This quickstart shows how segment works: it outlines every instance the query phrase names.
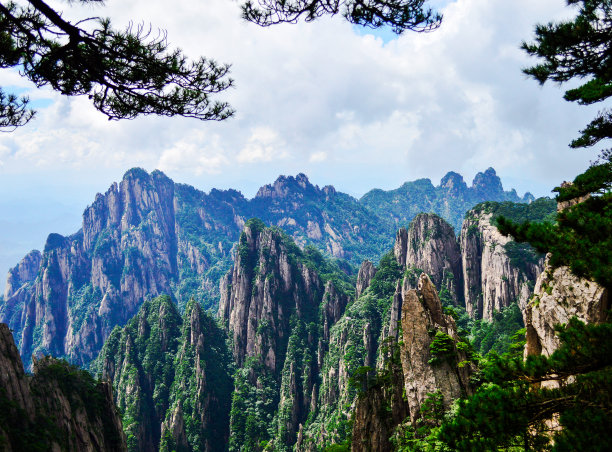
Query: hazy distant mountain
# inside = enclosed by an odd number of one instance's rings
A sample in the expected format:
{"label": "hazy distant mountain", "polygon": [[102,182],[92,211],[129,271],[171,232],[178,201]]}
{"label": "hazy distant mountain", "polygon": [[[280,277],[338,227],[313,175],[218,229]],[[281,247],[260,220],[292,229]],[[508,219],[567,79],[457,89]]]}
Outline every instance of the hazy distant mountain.
{"label": "hazy distant mountain", "polygon": [[435,213],[443,218],[453,226],[457,234],[460,230],[465,213],[475,205],[485,201],[508,201],[520,203],[527,203],[534,200],[533,194],[527,192],[521,199],[514,189],[510,191],[504,191],[500,180],[493,168],[488,168],[484,173],[480,172],[475,177],[469,188],[461,175],[452,171],[445,175],[438,186],[434,186],[429,179],[421,179],[411,182],[407,182],[395,190],[385,191],[378,189],[371,190],[360,199],[360,203],[380,215],[391,216],[395,223],[396,227],[405,226],[420,212]]}

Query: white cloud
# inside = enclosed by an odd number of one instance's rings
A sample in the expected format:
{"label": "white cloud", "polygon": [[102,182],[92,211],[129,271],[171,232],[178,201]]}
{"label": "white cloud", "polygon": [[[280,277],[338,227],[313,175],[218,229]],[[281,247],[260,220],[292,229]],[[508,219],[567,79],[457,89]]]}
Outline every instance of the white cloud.
{"label": "white cloud", "polygon": [[206,174],[217,174],[229,163],[219,139],[217,135],[210,137],[205,132],[199,131],[180,140],[170,148],[164,151],[159,160],[157,167],[163,171],[171,173],[189,172],[197,175]]}
{"label": "white cloud", "polygon": [[320,152],[315,152],[310,154],[309,158],[309,162],[314,163],[318,163],[326,161],[328,157],[327,153],[323,151],[318,151]]}
{"label": "white cloud", "polygon": [[246,144],[237,156],[236,160],[241,163],[269,162],[287,158],[289,155],[285,148],[285,142],[281,139],[276,131],[268,127],[257,127],[252,132]]}

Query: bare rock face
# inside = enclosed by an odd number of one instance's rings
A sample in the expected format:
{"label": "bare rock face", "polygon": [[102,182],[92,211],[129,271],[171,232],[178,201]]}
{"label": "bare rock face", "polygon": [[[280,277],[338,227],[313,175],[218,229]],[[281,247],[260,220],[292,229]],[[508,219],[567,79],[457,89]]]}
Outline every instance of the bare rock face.
{"label": "bare rock face", "polygon": [[[213,264],[227,261],[228,268],[232,243],[238,237],[240,217],[236,215],[234,205],[239,207],[244,199],[236,192],[216,192],[206,195],[189,187],[176,184],[159,171],[149,174],[139,168],[126,173],[121,183],[112,185],[105,194],[98,194],[94,202],[83,212],[83,225],[80,231],[68,237],[50,233],[43,253],[32,252],[9,273],[5,302],[0,307],[0,320],[7,322],[15,332],[22,358],[28,367],[31,354],[39,353],[65,357],[78,364],[86,365],[94,358],[115,325],[124,323],[135,314],[144,300],[164,293],[173,294],[182,307],[193,293],[183,293],[183,286],[196,287],[202,297],[214,295],[217,290],[207,274]],[[218,216],[235,219],[228,224],[210,220]]]}
{"label": "bare rock face", "polygon": [[[401,321],[403,336],[403,343],[400,347],[400,352],[405,384],[405,391],[411,418],[413,422],[419,417],[419,409],[429,393],[441,391],[446,408],[455,399],[470,392],[469,382],[470,364],[461,366],[457,364],[467,360],[465,353],[455,347],[459,340],[454,320],[443,313],[441,304],[434,286],[426,273],[419,277],[418,288],[409,290],[403,300]],[[449,356],[439,357],[432,355],[431,343],[440,336],[452,342],[453,351]]]}
{"label": "bare rock face", "polygon": [[0,442],[7,451],[31,450],[43,443],[51,450],[90,451],[127,451],[126,439],[122,429],[121,419],[114,405],[111,386],[107,383],[96,383],[83,371],[77,371],[66,363],[47,357],[35,362],[33,375],[29,378],[25,376],[20,357],[7,324],[0,324],[0,386],[3,390],[0,394],[0,402],[3,408],[3,420],[0,430]]}
{"label": "bare rock face", "polygon": [[403,422],[409,414],[408,405],[403,396],[404,381],[401,366],[392,366],[388,371],[390,375],[390,384],[386,387],[377,386],[371,389],[356,401],[353,419],[353,426],[351,448],[352,452],[386,452],[394,450],[390,440],[396,426]]}
{"label": "bare rock face", "polygon": [[312,308],[315,303],[315,292],[322,295],[324,289],[321,281],[316,273],[304,265],[290,261],[290,254],[279,233],[265,227],[262,222],[253,222],[246,225],[241,236],[234,267],[222,282],[219,310],[220,317],[227,321],[233,339],[234,355],[237,365],[242,366],[246,358],[252,356],[263,356],[267,367],[274,373],[278,372],[282,366],[278,361],[278,353],[286,342],[290,333],[289,319],[294,310],[299,314]]}
{"label": "bare rock face", "polygon": [[555,334],[554,326],[567,323],[571,317],[575,316],[580,320],[586,323],[600,323],[607,320],[607,313],[611,306],[608,291],[597,283],[578,277],[571,273],[568,267],[560,267],[553,270],[548,264],[537,280],[533,296],[523,314],[527,332],[527,342],[525,350],[525,355],[537,355],[542,354],[549,356],[560,346],[559,339]]}
{"label": "bare rock face", "polygon": [[405,268],[417,268],[429,274],[434,284],[439,290],[446,289],[453,302],[457,304],[463,304],[463,292],[461,258],[461,253],[452,228],[446,221],[434,214],[419,214],[411,223],[408,230],[400,229],[397,234],[394,252],[398,263]]}
{"label": "bare rock face", "polygon": [[370,283],[376,272],[376,269],[372,263],[368,260],[364,260],[359,270],[357,280],[355,297],[357,298],[369,287]]}
{"label": "bare rock face", "polygon": [[499,311],[516,301],[523,311],[532,292],[533,284],[543,268],[543,259],[533,258],[531,253],[525,250],[523,244],[517,244],[510,238],[503,236],[491,222],[492,214],[471,211],[463,223],[460,237],[466,309],[471,317],[492,321],[494,311]]}
{"label": "bare rock face", "polygon": [[37,250],[33,250],[22,259],[18,265],[10,270],[7,277],[7,281],[5,289],[5,298],[8,299],[14,296],[17,291],[24,285],[28,283],[32,283],[35,279],[39,270],[42,258],[41,253]]}

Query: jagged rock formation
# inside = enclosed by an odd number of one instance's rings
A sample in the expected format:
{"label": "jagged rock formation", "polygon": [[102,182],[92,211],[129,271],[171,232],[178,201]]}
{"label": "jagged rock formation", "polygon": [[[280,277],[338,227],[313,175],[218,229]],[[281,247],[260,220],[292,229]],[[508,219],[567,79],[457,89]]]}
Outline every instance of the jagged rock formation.
{"label": "jagged rock formation", "polygon": [[372,263],[368,260],[364,260],[359,270],[357,278],[356,290],[355,294],[355,298],[359,298],[360,295],[369,287],[370,283],[376,272],[376,269]]}
{"label": "jagged rock formation", "polygon": [[405,384],[405,390],[411,418],[413,422],[420,416],[420,407],[430,393],[440,391],[443,397],[445,407],[449,407],[452,400],[471,392],[469,383],[470,367],[465,351],[456,346],[461,341],[457,334],[454,318],[444,314],[435,288],[427,275],[423,274],[419,277],[418,288],[409,290],[403,300],[401,321],[403,336],[403,343],[400,347],[400,352]]}
{"label": "jagged rock formation", "polygon": [[[268,228],[259,220],[248,220],[241,236],[234,267],[223,280],[219,314],[226,322],[232,338],[234,359],[240,369],[235,380],[236,389],[232,409],[230,450],[246,447],[257,448],[260,440],[270,440],[281,450],[295,443],[300,426],[316,402],[320,361],[326,351],[329,330],[341,316],[348,301],[348,295],[344,287],[338,285],[346,275],[342,274],[313,249],[302,251],[286,236],[277,230]],[[262,423],[252,427],[258,432],[255,438],[245,436],[248,409],[260,397],[250,389],[256,386],[269,394],[271,405],[258,407],[257,416]],[[331,270],[336,272],[336,282],[326,281],[317,272],[329,274]],[[269,438],[270,424],[276,433]],[[256,437],[260,439],[251,444]]]}
{"label": "jagged rock formation", "polygon": [[466,351],[467,345],[458,335],[454,320],[443,313],[442,305],[435,288],[428,276],[424,272],[418,279],[417,287],[413,289],[409,276],[405,277],[403,283],[398,282],[393,305],[398,303],[397,298],[403,293],[403,302],[399,304],[401,311],[402,335],[399,342],[393,335],[380,342],[379,362],[373,386],[356,399],[353,420],[352,451],[389,451],[393,449],[390,439],[397,426],[406,422],[415,424],[421,417],[420,407],[432,394],[436,394],[447,409],[455,398],[472,393],[469,378],[473,368]]}
{"label": "jagged rock formation", "polygon": [[25,376],[22,362],[7,324],[0,324],[0,447],[5,451],[48,450],[77,451],[126,451],[126,439],[122,429],[121,420],[113,402],[111,387],[106,383],[96,383],[90,375],[64,362],[47,357],[35,362],[33,376]]}
{"label": "jagged rock formation", "polygon": [[526,340],[525,355],[536,355],[543,354],[549,357],[559,346],[559,339],[554,330],[555,325],[566,324],[573,315],[585,323],[601,323],[607,320],[611,306],[608,291],[597,283],[576,276],[566,267],[552,268],[547,264],[537,280],[533,296],[523,313],[526,329]]}
{"label": "jagged rock formation", "polygon": [[489,168],[483,173],[478,173],[473,180],[472,187],[467,186],[462,176],[454,172],[447,173],[442,179],[439,186],[435,187],[429,179],[421,179],[411,182],[407,182],[397,189],[388,191],[377,189],[371,190],[360,199],[361,203],[379,215],[392,216],[395,228],[406,225],[418,214],[422,212],[432,212],[442,217],[453,226],[454,230],[459,233],[465,213],[475,205],[485,201],[509,201],[521,203],[533,201],[534,197],[530,193],[526,193],[521,199],[514,190],[507,192],[503,190],[501,182],[493,168]]}
{"label": "jagged rock formation", "polygon": [[515,243],[511,238],[503,236],[492,223],[493,213],[487,212],[485,208],[477,208],[467,214],[460,235],[466,310],[471,317],[491,320],[495,311],[499,311],[513,303],[517,303],[524,310],[532,293],[534,282],[543,269],[543,258],[534,253],[528,245]]}
{"label": "jagged rock formation", "polygon": [[448,223],[438,216],[433,214],[418,214],[410,224],[408,230],[402,228],[397,232],[394,253],[399,265],[406,269],[418,269],[428,274],[436,286],[440,290],[444,289],[454,304],[463,304],[463,291],[461,261],[461,253],[452,228]]}
{"label": "jagged rock formation", "polygon": [[[235,190],[212,190],[207,194],[185,185],[175,183],[158,170],[150,174],[137,168],[127,172],[120,184],[113,184],[106,193],[97,195],[95,201],[84,212],[82,229],[69,237],[51,233],[42,253],[32,252],[10,273],[4,301],[0,303],[0,320],[8,323],[13,330],[23,359],[28,367],[31,353],[49,353],[55,356],[64,356],[73,362],[86,365],[93,359],[114,326],[124,323],[136,313],[143,300],[165,293],[173,295],[182,310],[190,297],[196,297],[206,307],[215,306],[219,297],[218,282],[232,264],[232,248],[247,218],[258,217],[267,223],[281,227],[301,246],[311,243],[329,255],[345,259],[357,265],[365,258],[376,261],[391,245],[397,222],[390,219],[383,203],[374,203],[371,194],[359,201],[328,186],[321,188],[310,183],[305,175],[279,177],[273,184],[262,187],[255,198],[248,200]],[[391,195],[393,206],[413,206],[402,213],[401,222],[408,221],[421,210],[434,210],[454,218],[483,197],[516,197],[500,191],[500,181],[488,170],[489,177],[475,183],[479,194],[472,196],[472,189],[464,189],[459,175],[450,172],[443,180],[437,195],[432,198],[430,190],[405,190]]]}
{"label": "jagged rock formation", "polygon": [[124,413],[124,427],[129,451],[171,450],[182,445],[188,450],[223,451],[228,439],[229,408],[231,397],[231,357],[225,343],[225,335],[210,316],[206,315],[195,301],[190,301],[182,318],[170,297],[164,296],[145,302],[136,316],[123,328],[116,327],[91,368],[104,378],[112,381],[117,397],[117,404]]}

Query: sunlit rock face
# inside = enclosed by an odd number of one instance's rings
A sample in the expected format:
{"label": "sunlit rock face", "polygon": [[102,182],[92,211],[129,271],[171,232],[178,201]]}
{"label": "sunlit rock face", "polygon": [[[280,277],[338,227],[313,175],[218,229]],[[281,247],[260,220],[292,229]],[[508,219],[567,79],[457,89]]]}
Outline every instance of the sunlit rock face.
{"label": "sunlit rock face", "polygon": [[528,251],[523,253],[529,257],[524,259],[521,255],[515,258],[507,249],[515,245],[511,238],[503,236],[491,222],[491,214],[473,211],[468,213],[461,229],[460,242],[465,293],[465,304],[467,312],[471,317],[488,320],[492,320],[494,312],[499,311],[513,303],[517,303],[523,311],[533,291],[534,282],[543,269],[543,258],[532,259]]}

